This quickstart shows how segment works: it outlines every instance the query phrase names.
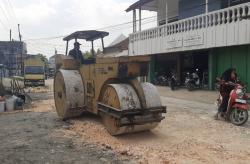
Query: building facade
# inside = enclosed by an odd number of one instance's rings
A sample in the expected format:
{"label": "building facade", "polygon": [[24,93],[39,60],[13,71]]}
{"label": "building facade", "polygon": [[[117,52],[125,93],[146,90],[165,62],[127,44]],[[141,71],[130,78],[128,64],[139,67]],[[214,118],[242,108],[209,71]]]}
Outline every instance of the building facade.
{"label": "building facade", "polygon": [[0,64],[3,64],[8,71],[9,72],[9,76],[14,76],[21,75],[22,62],[22,58],[24,59],[27,55],[27,50],[26,43],[17,41],[0,41]]}
{"label": "building facade", "polygon": [[129,41],[128,37],[124,36],[125,35],[121,35],[113,41],[109,46],[105,47],[103,57],[115,57],[124,56],[128,56],[128,49]]}
{"label": "building facade", "polygon": [[[248,91],[250,88],[250,5],[250,0],[140,0],[129,7],[126,12],[133,11],[133,32],[129,37],[129,55],[151,55],[150,76],[151,81],[155,78],[156,73],[165,73],[172,69],[176,70],[178,76],[183,82],[185,73],[193,70],[197,68],[200,70],[200,76],[208,88],[213,89],[215,78],[221,75],[224,70],[231,67],[236,68],[240,78],[244,83],[248,82]],[[157,16],[158,26],[153,28],[142,31],[141,10],[157,11]],[[139,18],[136,17],[139,12]]]}
{"label": "building facade", "polygon": [[54,55],[50,57],[48,61],[49,67],[49,69],[51,69],[55,70],[56,68],[56,55]]}

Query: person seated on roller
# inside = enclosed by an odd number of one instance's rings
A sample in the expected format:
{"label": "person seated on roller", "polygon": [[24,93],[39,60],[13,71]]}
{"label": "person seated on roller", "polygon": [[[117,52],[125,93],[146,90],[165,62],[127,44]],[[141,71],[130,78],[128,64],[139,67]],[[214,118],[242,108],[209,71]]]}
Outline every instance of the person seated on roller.
{"label": "person seated on roller", "polygon": [[73,49],[69,51],[69,56],[71,56],[77,61],[81,64],[85,63],[84,62],[83,54],[82,53],[80,49],[80,45],[82,45],[78,42],[75,42],[74,44],[74,48]]}

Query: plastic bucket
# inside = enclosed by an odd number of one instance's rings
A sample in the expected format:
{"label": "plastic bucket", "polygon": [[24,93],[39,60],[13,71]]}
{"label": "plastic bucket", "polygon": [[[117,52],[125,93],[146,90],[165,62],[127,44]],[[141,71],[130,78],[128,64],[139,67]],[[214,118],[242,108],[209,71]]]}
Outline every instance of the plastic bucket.
{"label": "plastic bucket", "polygon": [[0,101],[0,113],[5,111],[5,102],[4,101]]}
{"label": "plastic bucket", "polygon": [[7,99],[6,100],[6,111],[14,111],[15,109],[15,108],[17,97],[13,96],[11,98]]}

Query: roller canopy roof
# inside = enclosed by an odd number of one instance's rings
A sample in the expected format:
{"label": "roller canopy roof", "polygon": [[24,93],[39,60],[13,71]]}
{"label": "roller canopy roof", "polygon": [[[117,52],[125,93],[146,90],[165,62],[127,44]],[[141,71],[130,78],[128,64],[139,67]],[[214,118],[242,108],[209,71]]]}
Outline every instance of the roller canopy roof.
{"label": "roller canopy roof", "polygon": [[100,31],[90,30],[88,31],[79,31],[75,32],[64,38],[62,39],[65,41],[69,41],[73,39],[83,39],[89,41],[93,41],[98,39],[103,38],[109,35],[109,33],[108,32]]}

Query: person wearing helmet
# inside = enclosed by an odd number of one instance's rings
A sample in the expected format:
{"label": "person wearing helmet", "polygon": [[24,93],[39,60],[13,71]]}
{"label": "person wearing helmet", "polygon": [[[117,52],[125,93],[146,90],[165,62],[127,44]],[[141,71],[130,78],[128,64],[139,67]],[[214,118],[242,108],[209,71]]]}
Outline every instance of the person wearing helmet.
{"label": "person wearing helmet", "polygon": [[74,48],[73,49],[69,51],[69,56],[71,56],[77,61],[81,64],[85,63],[84,62],[83,54],[82,53],[80,49],[80,45],[82,45],[78,42],[75,42],[74,44]]}

